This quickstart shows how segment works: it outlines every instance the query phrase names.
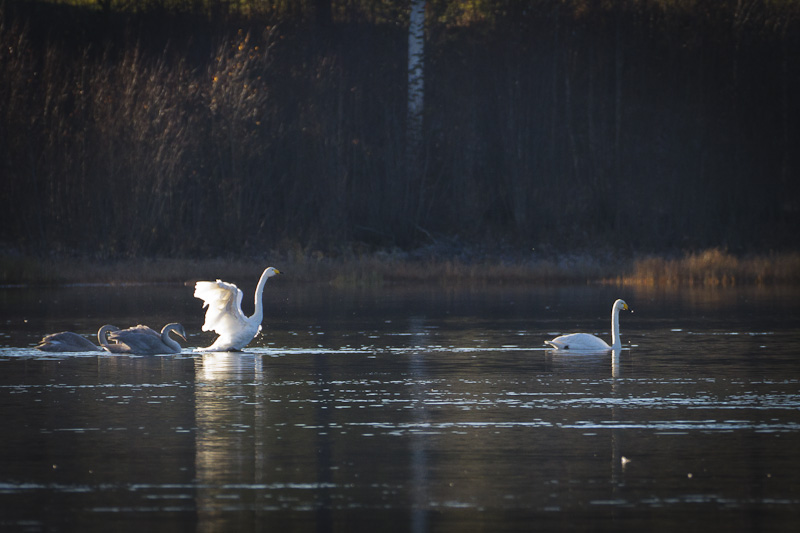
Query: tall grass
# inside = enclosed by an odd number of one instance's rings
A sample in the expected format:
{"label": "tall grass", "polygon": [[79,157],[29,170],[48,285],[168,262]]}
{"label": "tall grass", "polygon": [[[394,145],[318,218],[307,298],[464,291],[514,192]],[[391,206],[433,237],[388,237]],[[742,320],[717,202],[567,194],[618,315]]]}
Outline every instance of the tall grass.
{"label": "tall grass", "polygon": [[612,280],[623,285],[724,287],[739,285],[786,284],[797,284],[800,280],[800,253],[773,254],[759,256],[737,257],[719,249],[711,249],[701,252],[687,254],[680,258],[648,257],[634,261],[632,272],[628,275],[616,277]]}
{"label": "tall grass", "polygon": [[133,40],[119,50],[106,50],[99,54],[86,47],[77,57],[66,57],[55,42],[39,50],[40,63],[33,58],[36,51],[23,30],[3,30],[4,37],[14,33],[5,67],[4,126],[19,131],[4,146],[11,163],[5,236],[14,235],[26,241],[37,241],[52,254],[75,250],[103,257],[148,255],[160,251],[225,247],[229,235],[245,234],[244,213],[252,212],[263,199],[266,186],[245,192],[241,176],[254,166],[266,178],[261,162],[269,142],[256,131],[263,116],[267,90],[257,71],[266,69],[268,44],[250,45],[250,35],[241,33],[220,41],[213,61],[203,70],[193,68],[166,48],[160,56],[149,56],[140,42]]}

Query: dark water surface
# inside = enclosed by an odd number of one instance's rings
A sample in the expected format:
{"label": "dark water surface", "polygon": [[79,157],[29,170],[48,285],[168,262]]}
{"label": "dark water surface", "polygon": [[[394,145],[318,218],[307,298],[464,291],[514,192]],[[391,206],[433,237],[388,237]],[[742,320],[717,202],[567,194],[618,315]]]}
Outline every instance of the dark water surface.
{"label": "dark water surface", "polygon": [[[353,290],[295,286],[277,281],[266,286],[265,332],[243,353],[195,354],[190,348],[210,344],[214,337],[200,331],[204,314],[190,287],[75,287],[50,290],[0,289],[0,531],[454,531],[795,531],[800,523],[800,296],[796,289],[746,289],[659,291],[591,287],[448,290],[438,288]],[[31,349],[43,334],[67,329],[91,336],[103,322],[125,327],[141,322],[157,328],[172,320],[184,323],[190,343],[181,355],[137,357],[99,354],[47,354]],[[636,312],[622,314],[623,351],[615,362],[610,355],[562,356],[545,350],[541,343],[557,334],[578,331],[596,333],[608,339],[611,303],[623,296]]]}

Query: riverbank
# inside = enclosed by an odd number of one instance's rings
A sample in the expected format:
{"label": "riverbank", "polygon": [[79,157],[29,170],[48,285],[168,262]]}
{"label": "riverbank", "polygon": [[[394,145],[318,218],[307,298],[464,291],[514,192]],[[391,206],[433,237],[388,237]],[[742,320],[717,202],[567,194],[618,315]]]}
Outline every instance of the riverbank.
{"label": "riverbank", "polygon": [[341,286],[396,284],[544,284],[595,283],[648,286],[720,286],[800,284],[800,253],[788,252],[741,257],[716,249],[674,257],[650,255],[640,256],[611,253],[532,254],[526,257],[500,257],[479,253],[443,255],[394,251],[328,256],[320,252],[287,252],[271,254],[262,258],[220,258],[200,259],[144,258],[113,260],[96,260],[80,257],[59,257],[39,258],[15,254],[0,255],[0,284],[37,286],[79,284],[192,283],[199,279],[224,279],[232,281],[257,278],[266,266],[275,266],[286,274],[286,282],[323,283]]}

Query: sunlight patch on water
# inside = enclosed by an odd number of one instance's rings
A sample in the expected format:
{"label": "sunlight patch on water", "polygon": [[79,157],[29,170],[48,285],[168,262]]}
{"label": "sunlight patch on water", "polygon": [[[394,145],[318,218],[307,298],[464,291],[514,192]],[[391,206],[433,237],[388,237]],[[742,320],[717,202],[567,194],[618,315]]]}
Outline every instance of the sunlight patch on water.
{"label": "sunlight patch on water", "polygon": [[558,424],[558,427],[569,429],[606,429],[623,430],[639,429],[654,430],[658,432],[669,432],[673,434],[684,434],[690,431],[717,432],[728,432],[746,430],[751,430],[761,433],[794,433],[800,430],[800,423],[795,422],[771,423],[741,420],[649,420],[645,421],[581,421],[571,424]]}
{"label": "sunlight patch on water", "polygon": [[555,427],[553,423],[540,420],[530,421],[507,421],[503,422],[489,421],[477,421],[443,422],[438,423],[430,422],[411,422],[401,423],[375,422],[353,422],[344,424],[343,427],[365,430],[370,429],[369,436],[382,431],[389,435],[396,436],[403,436],[409,434],[420,434],[431,435],[447,433],[470,434],[470,430],[489,429],[532,428]]}
{"label": "sunlight patch on water", "polygon": [[775,332],[771,331],[758,331],[754,332],[748,331],[741,332],[733,331],[709,332],[703,332],[687,331],[686,334],[696,336],[737,336],[741,335],[748,336],[766,336],[775,335]]}

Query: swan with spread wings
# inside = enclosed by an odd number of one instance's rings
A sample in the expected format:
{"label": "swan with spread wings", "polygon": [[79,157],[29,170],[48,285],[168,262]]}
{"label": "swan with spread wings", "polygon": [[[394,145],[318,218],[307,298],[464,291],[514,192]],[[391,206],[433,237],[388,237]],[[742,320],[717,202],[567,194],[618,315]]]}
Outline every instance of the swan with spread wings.
{"label": "swan with spread wings", "polygon": [[198,281],[195,286],[194,297],[203,300],[206,311],[205,321],[202,330],[216,332],[218,337],[213,344],[205,348],[200,348],[196,351],[239,351],[249,344],[260,330],[263,317],[263,291],[266,281],[271,277],[281,273],[275,267],[268,267],[263,272],[258,282],[255,292],[255,313],[248,318],[242,311],[241,304],[243,296],[242,291],[234,284],[218,280],[214,282],[208,281]]}

